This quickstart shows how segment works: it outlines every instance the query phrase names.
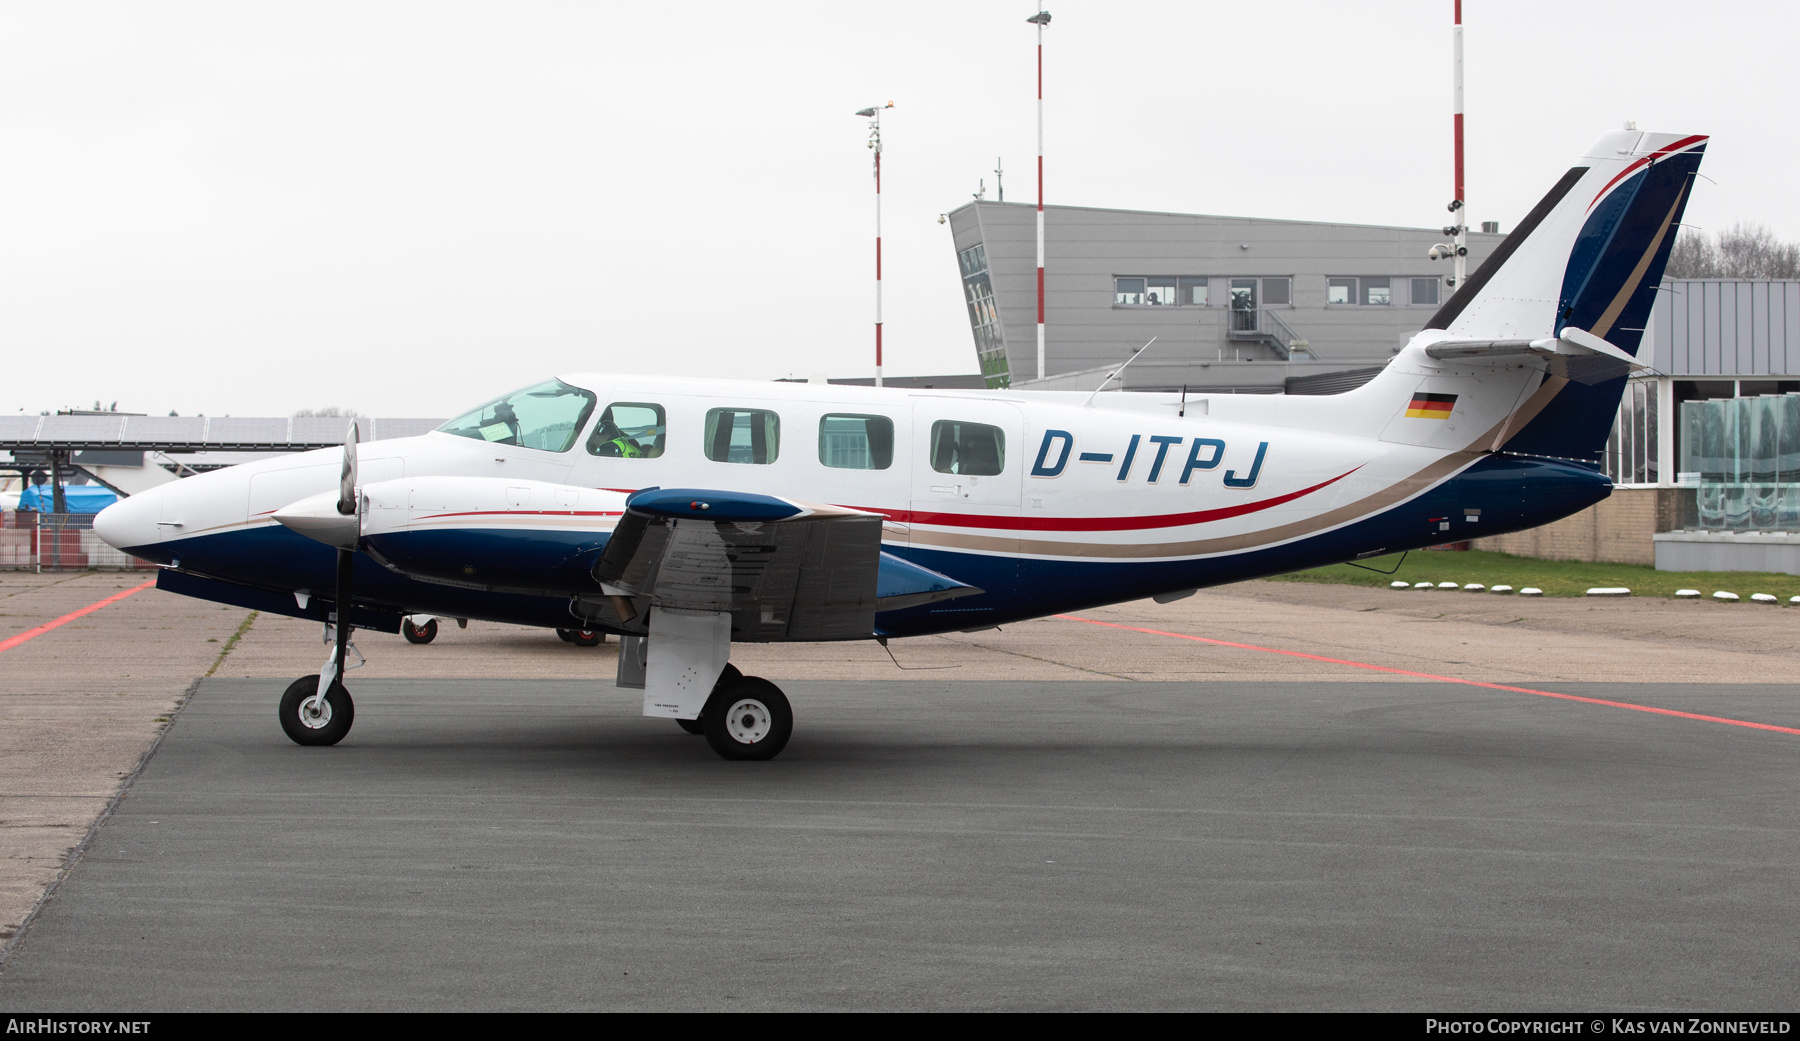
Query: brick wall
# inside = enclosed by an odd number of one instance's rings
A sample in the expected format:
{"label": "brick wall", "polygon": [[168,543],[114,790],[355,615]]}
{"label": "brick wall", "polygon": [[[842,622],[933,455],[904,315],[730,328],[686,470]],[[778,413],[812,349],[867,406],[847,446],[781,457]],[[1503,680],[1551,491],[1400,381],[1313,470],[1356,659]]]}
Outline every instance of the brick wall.
{"label": "brick wall", "polygon": [[1472,548],[1547,560],[1568,560],[1655,565],[1653,534],[1674,529],[1677,489],[1641,488],[1616,488],[1609,498],[1573,516],[1534,529],[1472,541]]}

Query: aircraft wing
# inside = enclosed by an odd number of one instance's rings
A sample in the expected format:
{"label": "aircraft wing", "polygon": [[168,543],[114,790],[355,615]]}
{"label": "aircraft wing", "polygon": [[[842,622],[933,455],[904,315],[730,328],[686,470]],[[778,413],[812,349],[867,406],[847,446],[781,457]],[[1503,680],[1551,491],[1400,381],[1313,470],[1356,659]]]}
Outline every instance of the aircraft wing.
{"label": "aircraft wing", "polygon": [[592,572],[606,595],[581,601],[596,619],[633,631],[644,631],[649,607],[731,614],[733,641],[815,641],[868,638],[874,631],[874,614],[982,591],[881,551],[881,515],[758,494],[700,489],[647,489],[634,494]]}
{"label": "aircraft wing", "polygon": [[1613,344],[1584,330],[1570,326],[1564,329],[1559,337],[1539,339],[1444,340],[1425,347],[1425,353],[1433,359],[1462,362],[1503,361],[1526,357],[1545,360],[1552,374],[1583,384],[1594,384],[1649,367]]}

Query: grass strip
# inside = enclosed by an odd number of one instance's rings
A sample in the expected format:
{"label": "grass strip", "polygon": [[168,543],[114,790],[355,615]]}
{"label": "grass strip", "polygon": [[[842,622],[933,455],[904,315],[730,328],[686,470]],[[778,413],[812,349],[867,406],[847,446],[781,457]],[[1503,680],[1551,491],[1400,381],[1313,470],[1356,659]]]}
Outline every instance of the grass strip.
{"label": "grass strip", "polygon": [[206,679],[213,677],[231,651],[239,641],[249,630],[258,616],[259,612],[251,611],[230,638],[225,643],[216,659],[204,675]]}
{"label": "grass strip", "polygon": [[[1635,596],[1672,597],[1677,589],[1698,589],[1706,598],[1716,591],[1735,592],[1747,602],[1752,593],[1768,593],[1778,596],[1783,603],[1800,592],[1800,576],[1749,572],[1667,572],[1643,565],[1541,560],[1488,551],[1413,551],[1390,576],[1342,564],[1282,575],[1274,580],[1379,587],[1386,587],[1395,581],[1420,582],[1494,585],[1541,588],[1545,596],[1576,597],[1595,587],[1627,587]],[[1394,568],[1401,555],[1394,554],[1360,562],[1384,572]]]}

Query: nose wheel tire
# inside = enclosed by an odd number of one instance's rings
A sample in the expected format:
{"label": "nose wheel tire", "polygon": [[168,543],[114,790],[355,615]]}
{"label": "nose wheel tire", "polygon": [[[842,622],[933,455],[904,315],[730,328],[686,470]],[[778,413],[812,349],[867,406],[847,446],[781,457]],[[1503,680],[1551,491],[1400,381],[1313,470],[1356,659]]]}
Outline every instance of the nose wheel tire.
{"label": "nose wheel tire", "polygon": [[333,683],[323,700],[316,698],[319,680],[317,674],[296,679],[282,695],[279,707],[279,719],[284,733],[297,744],[309,746],[335,745],[349,732],[354,718],[354,702],[342,683]]}
{"label": "nose wheel tire", "polygon": [[782,691],[772,683],[758,677],[742,677],[728,683],[722,682],[714,690],[701,717],[706,739],[716,753],[728,760],[770,760],[780,753],[791,736],[793,724],[791,707]]}
{"label": "nose wheel tire", "polygon": [[439,627],[437,619],[429,619],[422,625],[416,625],[409,619],[403,619],[401,625],[402,634],[409,643],[422,645],[431,643],[438,634]]}
{"label": "nose wheel tire", "polygon": [[[724,668],[714,687],[715,692],[721,687],[741,680],[744,676],[738,668],[728,663]],[[678,726],[687,733],[693,735],[701,735],[705,733],[704,712],[701,718],[693,719],[676,719]]]}
{"label": "nose wheel tire", "polygon": [[555,630],[556,634],[561,641],[566,642],[572,642],[572,630],[559,628]]}
{"label": "nose wheel tire", "polygon": [[570,630],[569,642],[579,647],[593,647],[602,644],[605,640],[605,633],[597,630]]}

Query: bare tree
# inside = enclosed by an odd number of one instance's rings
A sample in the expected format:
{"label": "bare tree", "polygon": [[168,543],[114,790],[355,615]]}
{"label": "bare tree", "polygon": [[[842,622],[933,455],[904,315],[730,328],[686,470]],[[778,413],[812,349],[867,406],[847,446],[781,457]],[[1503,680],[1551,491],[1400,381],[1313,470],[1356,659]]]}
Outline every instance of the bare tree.
{"label": "bare tree", "polygon": [[353,418],[359,414],[353,409],[344,409],[337,406],[328,406],[320,409],[300,409],[293,413],[294,418],[313,417],[334,417]]}
{"label": "bare tree", "polygon": [[1800,243],[1788,243],[1778,240],[1772,230],[1762,224],[1738,223],[1722,231],[1715,236],[1684,229],[1672,249],[1666,275],[1675,278],[1800,278]]}

